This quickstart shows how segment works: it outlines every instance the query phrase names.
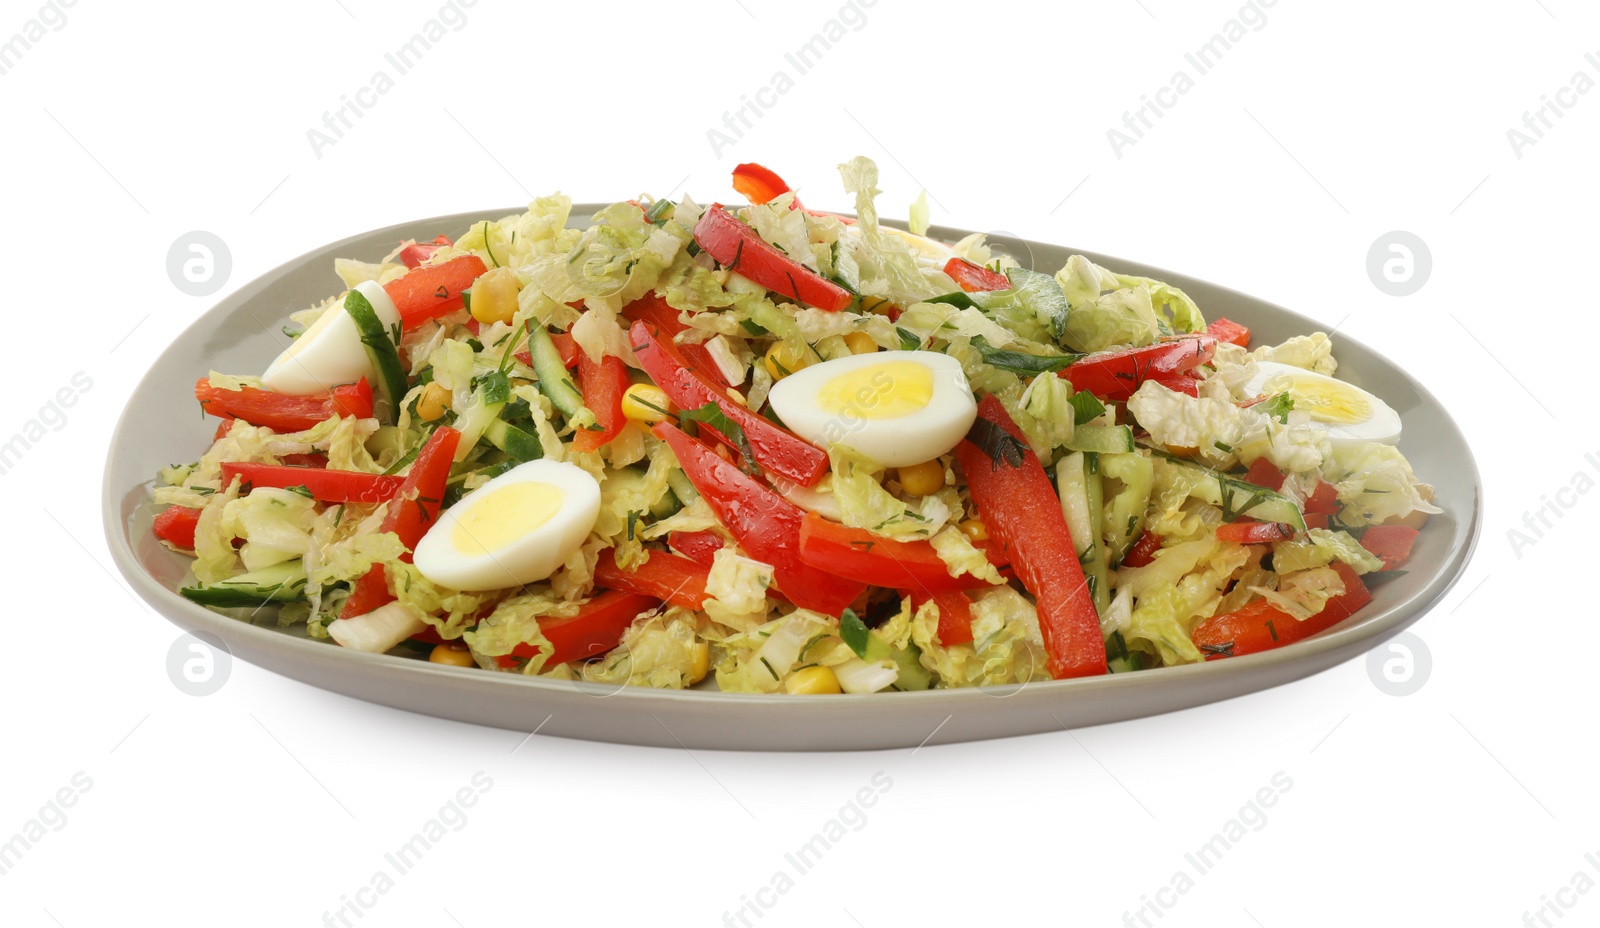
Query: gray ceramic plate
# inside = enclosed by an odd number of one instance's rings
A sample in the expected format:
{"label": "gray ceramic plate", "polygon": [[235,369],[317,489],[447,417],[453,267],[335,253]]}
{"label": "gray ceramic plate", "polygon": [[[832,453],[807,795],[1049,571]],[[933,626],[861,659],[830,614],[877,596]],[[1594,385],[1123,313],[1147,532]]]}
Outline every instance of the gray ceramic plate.
{"label": "gray ceramic plate", "polygon": [[[1365,652],[1415,620],[1440,600],[1461,575],[1480,532],[1480,488],[1473,458],[1458,428],[1434,397],[1399,368],[1350,338],[1336,342],[1341,377],[1383,396],[1405,419],[1404,449],[1420,475],[1434,483],[1445,515],[1434,517],[1416,545],[1407,575],[1380,586],[1369,608],[1321,635],[1281,650],[1210,663],[1113,676],[992,688],[807,698],[616,688],[440,666],[404,657],[350,652],[305,637],[302,628],[279,629],[270,615],[251,621],[209,611],[178,596],[188,560],[165,549],[150,536],[149,485],[159,466],[196,456],[207,446],[214,425],[191,413],[192,384],[207,371],[259,372],[282,347],[278,329],[288,313],[323,299],[339,285],[331,266],[336,256],[376,260],[401,239],[461,234],[474,220],[516,212],[510,209],[430,218],[362,234],[308,253],[249,283],[198,320],[165,351],[133,392],[111,444],[104,482],[104,525],[113,558],[136,592],[177,626],[222,641],[233,655],[295,679],[348,695],[420,713],[517,730],[604,741],[714,749],[777,750],[878,749],[994,738],[1120,721],[1199,705],[1295,681]],[[1090,259],[1118,270],[1169,281],[1187,291],[1211,318],[1224,315],[1248,325],[1263,344],[1326,327],[1279,307],[1182,275],[1086,252]],[[1026,263],[1054,271],[1074,252],[1066,248],[1001,237],[994,244]],[[967,232],[935,227],[933,234],[953,241]],[[586,204],[573,210],[581,222],[599,206]]]}

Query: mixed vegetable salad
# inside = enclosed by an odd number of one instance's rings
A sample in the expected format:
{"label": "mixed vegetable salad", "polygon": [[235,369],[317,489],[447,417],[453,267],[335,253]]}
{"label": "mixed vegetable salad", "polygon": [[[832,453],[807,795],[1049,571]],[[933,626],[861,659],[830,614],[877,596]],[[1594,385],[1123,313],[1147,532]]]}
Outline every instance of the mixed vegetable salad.
{"label": "mixed vegetable salad", "polygon": [[1024,267],[974,234],[952,244],[927,237],[928,207],[919,197],[906,232],[879,223],[875,164],[860,156],[839,168],[856,217],[808,209],[774,172],[740,164],[732,182],[749,207],[639,198],[603,208],[583,228],[568,228],[570,201],[560,194],[535,200],[524,213],[475,223],[456,239],[403,243],[380,262],[336,261],[346,292],[291,316],[286,349],[259,376],[210,372],[194,388],[204,412],[220,419],[213,445],[195,462],[162,470],[154,492],[156,537],[194,558],[190,600],[226,610],[276,606],[277,620],[348,648],[505,672],[679,689],[713,676],[722,691],[810,694],[960,687],[1133,671],[1237,656],[1284,646],[1330,627],[1370,602],[1370,586],[1398,571],[1428,514],[1440,511],[1397,447],[1400,419],[1380,398],[1336,379],[1331,339],[1319,331],[1256,347],[1244,325],[1204,316],[1180,289],[1073,257],[1055,272]]}

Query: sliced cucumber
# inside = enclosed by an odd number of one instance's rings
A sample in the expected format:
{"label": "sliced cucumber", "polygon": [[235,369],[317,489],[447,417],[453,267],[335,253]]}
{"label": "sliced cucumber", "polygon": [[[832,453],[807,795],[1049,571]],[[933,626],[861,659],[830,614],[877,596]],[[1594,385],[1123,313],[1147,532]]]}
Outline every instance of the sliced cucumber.
{"label": "sliced cucumber", "polygon": [[365,350],[377,374],[377,401],[374,412],[379,419],[391,424],[397,420],[400,401],[407,391],[406,378],[398,353],[399,327],[387,331],[366,296],[353,288],[346,296],[344,307],[355,323]]}
{"label": "sliced cucumber", "polygon": [[384,425],[378,428],[364,442],[365,449],[376,459],[391,451],[398,459],[402,449],[411,444],[416,435],[395,426]]}
{"label": "sliced cucumber", "polygon": [[492,444],[518,462],[537,460],[543,457],[543,447],[537,437],[522,429],[497,418],[484,429],[483,435]]}
{"label": "sliced cucumber", "polygon": [[898,669],[897,678],[892,689],[907,691],[928,689],[932,683],[931,675],[920,663],[920,649],[909,643],[905,649],[894,648],[873,630],[869,635],[863,659],[872,662],[887,660],[894,662]]}
{"label": "sliced cucumber", "polygon": [[1125,426],[1085,425],[1076,428],[1066,445],[1067,450],[1103,454],[1134,452],[1136,447],[1131,427]]}
{"label": "sliced cucumber", "polygon": [[932,685],[932,676],[920,663],[920,649],[909,642],[904,650],[895,648],[875,630],[869,630],[853,610],[847,609],[841,614],[839,635],[848,647],[861,659],[872,663],[891,661],[897,666],[897,678],[892,687],[897,690],[926,690]]}
{"label": "sliced cucumber", "polygon": [[1130,672],[1142,669],[1143,664],[1141,652],[1128,650],[1124,637],[1120,631],[1114,631],[1107,641],[1106,646],[1109,672],[1114,673]]}
{"label": "sliced cucumber", "polygon": [[653,521],[664,519],[673,515],[682,508],[682,504],[673,490],[669,487],[650,509],[650,514]]}
{"label": "sliced cucumber", "polygon": [[593,416],[585,407],[582,394],[573,381],[546,327],[535,323],[530,326],[528,345],[534,371],[538,378],[537,387],[570,422],[577,420],[582,416],[585,422],[593,422]]}
{"label": "sliced cucumber", "polygon": [[1143,532],[1153,487],[1154,466],[1150,458],[1137,453],[1127,454],[1105,454],[1098,457],[1101,476],[1116,481],[1121,484],[1104,509],[1101,526],[1101,534],[1107,545],[1109,562],[1118,565]]}
{"label": "sliced cucumber", "polygon": [[1091,472],[1089,455],[1081,451],[1068,454],[1056,464],[1057,487],[1069,534],[1078,553],[1097,611],[1103,613],[1110,603],[1110,577],[1105,545],[1100,541],[1101,507],[1102,497],[1099,472]]}
{"label": "sliced cucumber", "polygon": [[669,486],[676,497],[682,505],[689,505],[699,498],[698,491],[681,468],[673,468],[669,473],[667,478]]}
{"label": "sliced cucumber", "polygon": [[1265,522],[1280,522],[1290,524],[1298,533],[1306,530],[1304,515],[1299,505],[1277,492],[1216,471],[1193,462],[1158,453],[1155,463],[1156,476],[1165,482],[1180,483],[1188,496],[1222,507],[1226,521],[1234,521],[1243,516]]}
{"label": "sliced cucumber", "polygon": [[216,607],[248,607],[270,602],[289,602],[303,598],[307,577],[302,561],[296,559],[236,576],[217,583],[181,588],[180,593],[187,598],[202,605]]}

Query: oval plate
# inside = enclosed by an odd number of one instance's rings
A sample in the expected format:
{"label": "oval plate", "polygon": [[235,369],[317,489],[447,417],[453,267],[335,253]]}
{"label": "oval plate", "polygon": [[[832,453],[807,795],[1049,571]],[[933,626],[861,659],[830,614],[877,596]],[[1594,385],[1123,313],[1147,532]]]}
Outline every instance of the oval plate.
{"label": "oval plate", "polygon": [[[1364,652],[1411,623],[1439,601],[1462,575],[1480,529],[1480,489],[1475,463],[1461,432],[1435,398],[1400,369],[1351,338],[1338,339],[1339,376],[1384,398],[1405,418],[1404,448],[1419,475],[1434,481],[1443,515],[1434,516],[1416,544],[1406,575],[1377,587],[1373,604],[1335,628],[1284,649],[1213,662],[1118,675],[987,688],[809,698],[616,687],[455,668],[403,657],[352,652],[306,637],[302,626],[281,630],[269,614],[252,621],[212,612],[178,596],[190,560],[165,549],[150,534],[149,486],[158,468],[207,448],[214,426],[191,413],[192,384],[207,371],[258,372],[284,347],[280,327],[288,313],[317,303],[335,290],[334,257],[375,260],[403,239],[429,240],[439,234],[460,235],[475,220],[518,212],[516,208],[436,217],[373,231],[316,249],[245,285],[190,326],[156,361],[129,400],[111,443],[104,480],[104,527],[115,562],[139,596],[181,628],[221,639],[233,655],[294,679],[361,699],[444,718],[559,736],[655,746],[739,750],[836,750],[881,749],[985,739],[1100,724],[1177,710],[1261,690],[1322,671]],[[1313,320],[1234,291],[1152,267],[1082,251],[1093,261],[1122,272],[1164,280],[1185,290],[1211,319],[1224,315],[1248,326],[1259,343],[1272,343],[1319,328]],[[1059,268],[1074,251],[1056,246],[994,236],[995,247],[1037,267]],[[968,232],[935,226],[931,234],[954,242]],[[573,217],[584,223],[600,205],[574,205]]]}

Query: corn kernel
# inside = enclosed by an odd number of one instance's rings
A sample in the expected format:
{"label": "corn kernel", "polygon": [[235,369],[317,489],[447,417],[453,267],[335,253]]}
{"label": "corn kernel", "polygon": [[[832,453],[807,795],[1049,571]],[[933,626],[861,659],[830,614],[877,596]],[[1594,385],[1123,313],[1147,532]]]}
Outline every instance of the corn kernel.
{"label": "corn kernel", "polygon": [[787,341],[778,341],[767,352],[764,361],[765,365],[774,382],[815,363],[816,358],[808,346]]}
{"label": "corn kernel", "polygon": [[510,268],[496,268],[480,276],[471,287],[471,316],[482,324],[510,323],[518,310],[518,294],[520,287],[515,271]]}
{"label": "corn kernel", "polygon": [[911,496],[925,496],[936,492],[944,486],[944,467],[937,458],[914,465],[898,467],[898,477],[904,491]]}
{"label": "corn kernel", "polygon": [[852,354],[860,354],[873,353],[878,350],[878,346],[874,339],[865,332],[855,331],[844,335],[844,342]]}
{"label": "corn kernel", "polygon": [[432,650],[429,657],[430,662],[451,666],[464,667],[476,666],[476,663],[470,652],[466,648],[451,644],[441,643]]}
{"label": "corn kernel", "polygon": [[990,538],[986,525],[979,519],[969,519],[959,523],[959,529],[974,543],[986,541]]}
{"label": "corn kernel", "polygon": [[416,403],[416,415],[421,421],[432,422],[441,418],[450,407],[452,399],[452,393],[436,382],[429,382],[424,388]]}
{"label": "corn kernel", "polygon": [[665,393],[658,387],[648,384],[632,384],[626,390],[621,402],[622,411],[627,419],[649,425],[661,421],[671,415],[671,404]]}
{"label": "corn kernel", "polygon": [[694,662],[690,673],[684,682],[686,686],[700,682],[707,674],[709,670],[709,657],[710,651],[708,642],[700,641],[695,644]]}
{"label": "corn kernel", "polygon": [[789,675],[784,682],[786,693],[800,695],[839,694],[841,690],[837,677],[833,670],[826,666],[817,665],[799,670]]}

